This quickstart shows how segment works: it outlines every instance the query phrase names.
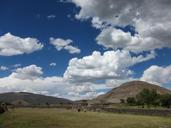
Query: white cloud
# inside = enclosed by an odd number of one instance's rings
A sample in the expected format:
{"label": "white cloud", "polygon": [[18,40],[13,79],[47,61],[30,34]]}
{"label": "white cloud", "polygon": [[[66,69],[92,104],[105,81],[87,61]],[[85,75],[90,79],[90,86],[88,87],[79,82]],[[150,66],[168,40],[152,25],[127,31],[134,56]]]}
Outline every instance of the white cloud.
{"label": "white cloud", "polygon": [[50,39],[50,43],[55,46],[55,48],[59,51],[63,49],[63,48],[73,42],[71,41],[73,40],[68,39],[66,40],[59,38],[55,39],[51,37]]}
{"label": "white cloud", "polygon": [[27,92],[36,93],[54,96],[66,98],[74,100],[86,99],[87,98],[92,98],[98,95],[93,87],[93,86],[97,86],[99,88],[100,85],[98,86],[94,84],[90,83],[79,83],[75,84],[71,83],[62,77],[55,76],[47,77],[43,77],[43,75],[42,68],[35,65],[29,65],[29,66],[21,68],[18,68],[9,75],[10,76],[0,78],[0,93],[7,92]]}
{"label": "white cloud", "polygon": [[79,7],[81,8],[80,12],[75,16],[80,19],[85,19],[93,17],[99,17],[100,20],[110,22],[112,23],[115,22],[115,24],[122,23],[122,24],[126,23],[127,25],[127,22],[132,20],[136,14],[137,9],[143,2],[143,0],[142,1],[136,0],[119,0],[121,1],[115,0],[83,0],[70,0],[74,3]]}
{"label": "white cloud", "polygon": [[171,83],[171,65],[170,65],[166,67],[156,66],[157,65],[152,65],[152,66],[145,70],[141,78],[139,79],[146,81],[158,84],[162,84],[160,85],[164,84]]}
{"label": "white cloud", "polygon": [[92,20],[92,26],[98,29],[104,28],[106,25],[107,24],[104,24],[101,20],[100,21],[98,17],[93,17]]}
{"label": "white cloud", "polygon": [[57,38],[55,39],[51,37],[50,40],[50,44],[54,45],[57,50],[60,51],[63,49],[67,50],[68,52],[72,54],[76,53],[80,53],[82,51],[80,49],[71,45],[72,42],[73,44],[73,41],[69,39],[65,40],[60,38]]}
{"label": "white cloud", "polygon": [[16,36],[13,35],[9,33],[6,34],[0,37],[0,55],[3,56],[10,56],[24,54],[24,53],[29,54],[36,51],[41,49],[43,48],[43,44],[40,43],[37,39],[28,37],[27,38],[23,38]]}
{"label": "white cloud", "polygon": [[0,71],[4,71],[8,70],[8,67],[4,66],[0,66]]}
{"label": "white cloud", "polygon": [[[130,52],[122,51],[117,51],[116,53],[112,51],[111,53],[109,52],[102,55],[98,52],[94,53],[90,56],[77,60],[77,68],[82,68],[79,73],[91,69],[89,70],[95,71],[91,74],[84,74],[84,72],[82,76],[72,76],[72,79],[76,79],[74,83],[68,79],[61,77],[55,76],[47,77],[43,77],[42,68],[35,65],[31,65],[26,67],[16,69],[16,71],[12,72],[9,76],[0,78],[0,93],[5,92],[24,92],[22,91],[48,95],[61,97],[70,99],[74,100],[87,99],[95,98],[97,96],[106,92],[105,90],[109,90],[114,87],[121,85],[122,83],[134,80],[139,80],[131,77],[124,77],[122,78],[108,76],[108,74],[118,71],[122,76],[122,70],[129,71],[127,68],[128,67],[147,59],[143,59],[149,57],[131,57],[128,53]],[[140,80],[160,84],[166,84],[171,82],[171,66],[164,67],[156,66],[152,66],[143,72],[144,73]],[[89,83],[90,78],[95,80],[100,78],[104,82],[97,83],[90,81]],[[96,73],[97,70],[101,70],[106,73],[106,77],[103,73],[102,77]],[[97,66],[91,62],[96,58],[96,62]],[[101,64],[99,59],[104,60]],[[108,72],[107,68],[111,69],[109,73]],[[119,62],[124,59],[123,63]],[[114,60],[111,64],[111,57],[113,61]],[[112,77],[109,80],[108,77]],[[83,80],[84,77],[86,81]],[[115,65],[115,69],[113,68]],[[106,66],[102,65],[105,64]],[[72,75],[74,74],[69,74]]]}
{"label": "white cloud", "polygon": [[91,99],[96,97],[101,94],[103,93],[97,93],[94,91],[95,92],[90,92],[83,94],[78,93],[74,92],[70,92],[69,95],[70,98],[74,100],[81,100],[79,99],[83,100],[81,99],[87,99],[85,100],[90,99]]}
{"label": "white cloud", "polygon": [[96,51],[92,53],[92,55],[87,56],[80,59],[76,58],[71,59],[67,68],[64,74],[64,78],[72,81],[81,82],[94,81],[100,79],[104,80],[107,79],[111,79],[115,78],[118,79],[122,79],[132,74],[132,71],[128,69],[129,67],[141,62],[146,61],[155,57],[155,53],[151,53],[146,56],[138,55],[140,56],[134,57],[136,56],[131,56],[131,54],[127,51],[121,50],[123,51],[118,50],[116,51],[108,51],[101,55],[101,53]]}
{"label": "white cloud", "polygon": [[64,49],[68,51],[70,51],[68,52],[72,54],[76,53],[80,53],[81,52],[80,49],[79,49],[76,47],[69,45],[67,46],[65,46]]}
{"label": "white cloud", "polygon": [[66,87],[64,86],[70,86],[65,83],[61,77],[42,77],[38,77],[34,79],[29,79],[31,78],[26,79],[22,79],[10,76],[2,78],[0,78],[0,93],[5,92],[26,92],[37,93],[49,95],[56,96],[57,94],[62,97],[68,96],[64,93],[66,93],[65,89]]}
{"label": "white cloud", "polygon": [[56,15],[52,14],[50,15],[49,16],[48,14],[47,19],[52,19],[56,18]]}
{"label": "white cloud", "polygon": [[130,51],[135,52],[148,51],[153,50],[158,48],[159,49],[164,48],[162,47],[170,47],[171,45],[169,46],[168,43],[161,43],[160,41],[153,39],[155,38],[150,37],[144,38],[139,35],[140,34],[136,34],[133,36],[132,37],[130,32],[123,32],[122,30],[113,28],[110,27],[110,28],[103,29],[101,33],[100,33],[96,39],[98,44],[106,47],[107,48],[112,48],[114,49],[123,48]]}
{"label": "white cloud", "polygon": [[104,93],[103,91],[99,91],[98,93],[97,89],[98,91],[101,87],[102,89],[109,88],[107,87],[103,84],[97,84],[89,82],[85,82],[83,83],[70,83],[71,85],[72,86],[68,87],[68,93],[69,91],[68,95],[71,99],[75,100],[86,99],[91,99],[97,97],[99,95]]}
{"label": "white cloud", "polygon": [[62,97],[66,97],[67,96],[66,89],[69,85],[67,81],[64,81],[62,77],[53,76],[51,77],[44,77],[40,75],[43,75],[42,68],[35,65],[29,65],[29,66],[21,68],[17,68],[16,71],[12,72],[9,76],[1,78],[0,79],[0,93],[5,92],[23,92],[23,91],[27,92],[38,93],[49,95]]}
{"label": "white cloud", "polygon": [[35,79],[39,77],[43,74],[42,69],[41,67],[37,67],[36,65],[32,65],[22,68],[18,68],[14,71],[16,72],[14,72],[9,76],[11,77],[21,79],[31,79],[31,80]]}
{"label": "white cloud", "polygon": [[16,68],[23,66],[20,64],[14,64],[13,67]]}
{"label": "white cloud", "polygon": [[[98,44],[102,45],[107,48],[112,48],[114,49],[121,48],[129,50],[133,52],[138,52],[154,50],[154,49],[171,48],[171,41],[170,43],[171,37],[171,7],[170,9],[171,4],[170,0],[140,0],[102,0],[70,0],[74,3],[80,8],[79,13],[75,15],[77,19],[85,20],[86,19],[91,18],[93,27],[100,28],[102,32],[100,34],[97,38]],[[135,36],[130,35],[130,34],[114,28],[114,26],[120,26],[122,27],[127,25],[134,26],[137,33]],[[104,27],[104,24],[108,25]]]}
{"label": "white cloud", "polygon": [[78,93],[86,93],[95,91],[91,83],[83,83],[81,84],[76,85],[78,86],[72,86],[68,88],[73,92]]}
{"label": "white cloud", "polygon": [[137,79],[132,77],[128,77],[130,78],[122,79],[110,79],[105,81],[105,85],[108,87],[113,88],[120,86],[122,84],[130,81],[139,80],[137,77]]}
{"label": "white cloud", "polygon": [[57,64],[53,62],[49,64],[50,66],[55,67],[56,65]]}

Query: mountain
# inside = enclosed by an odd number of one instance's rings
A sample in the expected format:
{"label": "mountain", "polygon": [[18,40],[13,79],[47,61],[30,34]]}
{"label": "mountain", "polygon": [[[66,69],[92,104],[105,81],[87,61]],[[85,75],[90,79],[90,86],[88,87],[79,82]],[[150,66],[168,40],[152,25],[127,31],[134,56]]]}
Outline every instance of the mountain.
{"label": "mountain", "polygon": [[24,92],[10,92],[8,93],[4,93],[0,94],[0,101],[6,102],[9,103],[16,105],[28,106],[29,105],[39,105],[54,104],[65,104],[72,103],[72,101],[66,99],[53,97],[52,96],[48,96],[37,94],[30,93]]}
{"label": "mountain", "polygon": [[127,99],[129,97],[135,97],[139,92],[145,88],[150,89],[155,89],[159,94],[163,94],[170,93],[171,95],[171,90],[169,90],[165,88],[161,87],[157,85],[151,84],[146,82],[140,81],[130,81],[132,82],[128,82],[121,85],[120,86],[113,89],[107,93],[99,96],[96,98],[90,101],[92,103],[120,103],[120,99]]}

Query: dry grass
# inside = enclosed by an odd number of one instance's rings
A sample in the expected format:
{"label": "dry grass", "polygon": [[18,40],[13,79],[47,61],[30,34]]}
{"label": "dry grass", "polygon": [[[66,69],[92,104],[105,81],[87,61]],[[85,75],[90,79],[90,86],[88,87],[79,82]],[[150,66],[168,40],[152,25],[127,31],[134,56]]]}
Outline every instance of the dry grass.
{"label": "dry grass", "polygon": [[164,117],[144,116],[131,115],[121,114],[104,113],[86,112],[87,113],[81,112],[81,113],[64,110],[58,109],[40,109],[36,108],[32,109],[28,109],[24,108],[26,109],[16,109],[4,114],[0,115],[0,128],[171,128],[171,118],[169,117]]}

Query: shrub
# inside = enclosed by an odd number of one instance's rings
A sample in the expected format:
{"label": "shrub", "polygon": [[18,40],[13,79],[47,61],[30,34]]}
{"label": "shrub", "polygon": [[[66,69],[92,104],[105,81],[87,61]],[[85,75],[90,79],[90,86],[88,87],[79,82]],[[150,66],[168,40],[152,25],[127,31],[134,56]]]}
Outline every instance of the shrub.
{"label": "shrub", "polygon": [[171,107],[171,94],[166,94],[162,95],[160,99],[161,105],[161,106],[169,108]]}
{"label": "shrub", "polygon": [[160,97],[159,99],[160,96],[157,92],[156,90],[143,89],[136,97],[137,99],[137,103],[144,106],[145,105],[147,105],[149,108],[151,105],[155,105],[156,106],[160,101],[159,102]]}
{"label": "shrub", "polygon": [[136,99],[133,97],[128,97],[127,99],[127,103],[130,105],[136,105]]}
{"label": "shrub", "polygon": [[3,109],[0,105],[0,114],[4,113],[5,112],[4,107]]}

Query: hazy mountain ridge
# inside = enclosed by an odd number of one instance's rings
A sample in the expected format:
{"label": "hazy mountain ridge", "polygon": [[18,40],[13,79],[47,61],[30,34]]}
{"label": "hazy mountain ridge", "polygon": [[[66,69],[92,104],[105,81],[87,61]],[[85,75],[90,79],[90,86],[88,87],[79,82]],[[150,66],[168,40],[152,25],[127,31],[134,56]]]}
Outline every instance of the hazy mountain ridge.
{"label": "hazy mountain ridge", "polygon": [[67,99],[61,98],[60,98],[49,96],[42,95],[40,94],[36,94],[25,92],[7,92],[9,93],[4,93],[0,94],[0,101],[6,102],[8,103],[17,104],[17,102],[21,102],[26,105],[44,105],[48,103],[49,104],[54,104],[67,103],[71,103],[73,102]]}

